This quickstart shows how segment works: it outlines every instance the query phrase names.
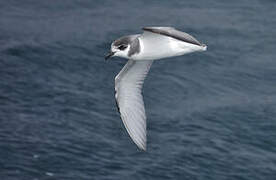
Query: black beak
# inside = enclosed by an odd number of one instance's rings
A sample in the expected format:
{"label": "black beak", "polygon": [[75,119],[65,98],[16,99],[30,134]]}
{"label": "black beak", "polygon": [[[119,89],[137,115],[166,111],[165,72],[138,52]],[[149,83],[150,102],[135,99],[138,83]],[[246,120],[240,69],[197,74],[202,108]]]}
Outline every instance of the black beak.
{"label": "black beak", "polygon": [[111,51],[105,56],[105,60],[109,59],[111,57],[116,53]]}

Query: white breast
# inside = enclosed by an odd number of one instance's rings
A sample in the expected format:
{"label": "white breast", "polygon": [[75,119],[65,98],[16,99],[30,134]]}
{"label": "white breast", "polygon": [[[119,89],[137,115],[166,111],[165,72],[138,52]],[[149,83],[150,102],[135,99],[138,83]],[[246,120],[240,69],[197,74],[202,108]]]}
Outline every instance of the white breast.
{"label": "white breast", "polygon": [[133,60],[153,60],[183,55],[189,53],[197,51],[202,51],[206,50],[206,46],[200,46],[189,43],[184,42],[170,37],[154,33],[149,32],[145,32],[139,37],[140,47],[140,52],[132,57]]}

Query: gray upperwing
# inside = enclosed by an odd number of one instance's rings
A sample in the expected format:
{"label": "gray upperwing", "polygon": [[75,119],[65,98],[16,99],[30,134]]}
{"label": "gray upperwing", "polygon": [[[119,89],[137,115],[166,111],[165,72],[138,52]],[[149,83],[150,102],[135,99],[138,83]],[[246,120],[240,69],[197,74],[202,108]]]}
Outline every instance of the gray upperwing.
{"label": "gray upperwing", "polygon": [[159,34],[171,37],[176,39],[182,41],[196,45],[202,46],[203,44],[200,43],[200,42],[190,35],[184,32],[179,31],[172,27],[146,27],[142,28],[144,31],[148,31],[150,32]]}

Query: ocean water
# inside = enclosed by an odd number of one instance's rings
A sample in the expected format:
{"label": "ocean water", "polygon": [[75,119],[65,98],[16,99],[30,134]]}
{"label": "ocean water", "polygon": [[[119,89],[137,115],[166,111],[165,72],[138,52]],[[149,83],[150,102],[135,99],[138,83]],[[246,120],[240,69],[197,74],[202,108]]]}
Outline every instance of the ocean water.
{"label": "ocean water", "polygon": [[[204,0],[130,1],[92,0],[41,0],[7,1],[1,0],[0,5],[0,180],[91,180],[122,179],[137,180],[144,179],[215,180],[276,180],[276,29],[276,0],[234,0],[230,1]],[[104,55],[109,49],[112,41],[124,35],[142,33],[143,26],[172,26],[191,34],[200,41],[208,45],[208,51],[156,61],[153,65],[144,85],[143,93],[148,121],[148,152],[141,152],[130,139],[117,112],[114,97],[114,78],[126,62],[124,59],[114,58],[109,62],[104,61]]]}

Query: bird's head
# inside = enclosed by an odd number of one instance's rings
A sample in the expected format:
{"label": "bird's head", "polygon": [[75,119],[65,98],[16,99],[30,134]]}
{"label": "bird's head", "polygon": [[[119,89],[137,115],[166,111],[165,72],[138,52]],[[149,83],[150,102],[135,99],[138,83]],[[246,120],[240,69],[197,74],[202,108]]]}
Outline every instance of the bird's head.
{"label": "bird's head", "polygon": [[112,43],[110,52],[105,56],[105,60],[106,60],[113,56],[119,56],[117,57],[127,58],[127,59],[129,58],[128,53],[130,49],[131,39],[129,36],[126,36],[122,37],[116,40]]}

